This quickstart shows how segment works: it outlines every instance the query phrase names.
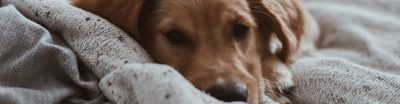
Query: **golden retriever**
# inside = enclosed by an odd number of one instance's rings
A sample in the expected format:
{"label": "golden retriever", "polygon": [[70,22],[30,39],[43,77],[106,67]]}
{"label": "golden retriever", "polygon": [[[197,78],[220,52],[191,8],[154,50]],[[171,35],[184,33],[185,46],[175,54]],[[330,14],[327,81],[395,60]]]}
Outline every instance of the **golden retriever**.
{"label": "golden retriever", "polygon": [[187,79],[197,88],[206,92],[220,100],[227,101],[243,101],[253,104],[263,103],[262,95],[266,95],[274,101],[280,103],[290,103],[289,99],[283,96],[283,92],[294,85],[292,78],[287,66],[293,60],[293,56],[297,53],[300,39],[305,32],[307,18],[305,10],[303,9],[299,0],[74,0],[73,3],[76,6],[101,16],[107,19],[124,30],[140,43],[147,51],[157,63],[167,64],[173,67]]}

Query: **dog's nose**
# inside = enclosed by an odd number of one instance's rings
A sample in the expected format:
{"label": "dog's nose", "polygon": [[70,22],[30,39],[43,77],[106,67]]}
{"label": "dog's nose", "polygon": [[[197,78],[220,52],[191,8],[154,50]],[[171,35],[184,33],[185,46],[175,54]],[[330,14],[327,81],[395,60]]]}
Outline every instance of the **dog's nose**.
{"label": "dog's nose", "polygon": [[245,86],[241,86],[240,84],[231,83],[231,84],[218,85],[212,86],[205,90],[205,92],[214,97],[220,100],[227,102],[240,101],[247,102],[247,88],[246,90]]}

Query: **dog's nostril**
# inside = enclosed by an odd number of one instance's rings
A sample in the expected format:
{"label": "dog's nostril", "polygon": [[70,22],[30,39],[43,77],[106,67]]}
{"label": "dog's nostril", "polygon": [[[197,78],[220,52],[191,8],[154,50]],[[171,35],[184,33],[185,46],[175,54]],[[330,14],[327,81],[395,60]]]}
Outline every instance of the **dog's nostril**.
{"label": "dog's nostril", "polygon": [[224,85],[218,85],[212,86],[205,90],[205,92],[214,97],[220,100],[227,102],[240,101],[247,102],[247,89],[243,86],[238,85],[240,84],[228,84]]}

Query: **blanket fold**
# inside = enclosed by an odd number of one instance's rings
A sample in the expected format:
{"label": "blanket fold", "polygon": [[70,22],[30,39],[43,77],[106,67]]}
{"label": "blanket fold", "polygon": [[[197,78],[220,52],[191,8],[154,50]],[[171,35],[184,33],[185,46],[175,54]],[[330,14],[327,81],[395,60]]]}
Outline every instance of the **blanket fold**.
{"label": "blanket fold", "polygon": [[80,64],[74,53],[65,43],[60,37],[51,34],[48,30],[36,23],[26,18],[12,5],[8,5],[0,8],[0,48],[0,103],[5,104],[17,104],[40,103],[44,104],[59,103],[76,103],[99,102],[105,101],[98,87],[98,79],[86,68]]}

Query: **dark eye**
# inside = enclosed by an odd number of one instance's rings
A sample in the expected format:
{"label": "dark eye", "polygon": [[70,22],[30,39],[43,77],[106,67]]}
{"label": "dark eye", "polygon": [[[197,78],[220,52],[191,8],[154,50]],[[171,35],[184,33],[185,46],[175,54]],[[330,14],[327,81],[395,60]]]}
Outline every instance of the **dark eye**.
{"label": "dark eye", "polygon": [[242,24],[235,24],[233,27],[233,32],[234,38],[238,40],[242,40],[245,39],[249,30],[249,27]]}
{"label": "dark eye", "polygon": [[177,45],[182,45],[188,42],[188,39],[184,36],[182,32],[177,30],[172,30],[167,32],[163,35],[168,39],[168,42],[169,40],[172,44]]}

